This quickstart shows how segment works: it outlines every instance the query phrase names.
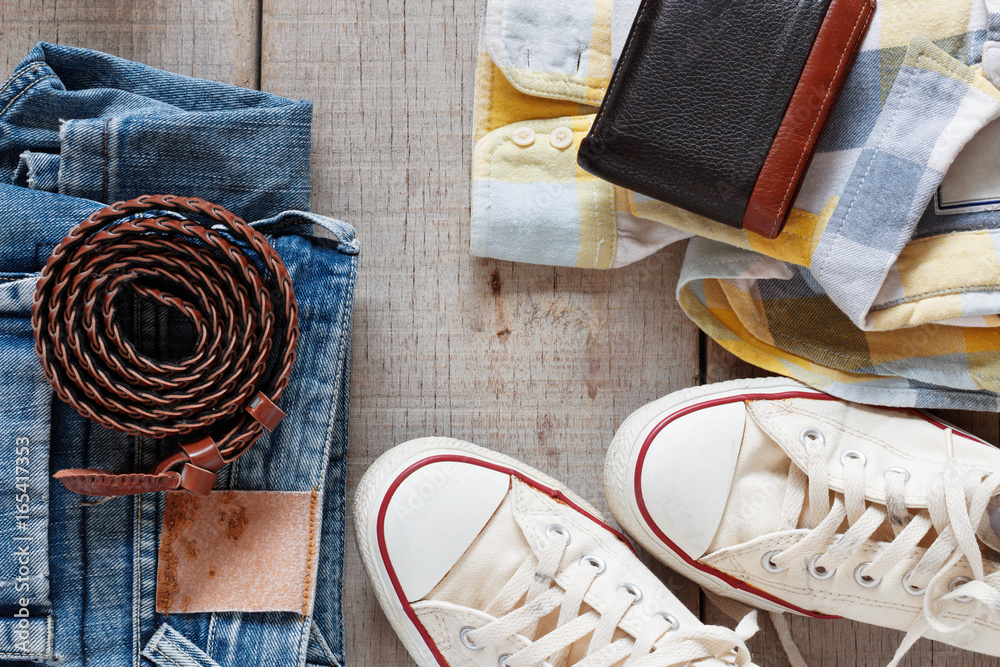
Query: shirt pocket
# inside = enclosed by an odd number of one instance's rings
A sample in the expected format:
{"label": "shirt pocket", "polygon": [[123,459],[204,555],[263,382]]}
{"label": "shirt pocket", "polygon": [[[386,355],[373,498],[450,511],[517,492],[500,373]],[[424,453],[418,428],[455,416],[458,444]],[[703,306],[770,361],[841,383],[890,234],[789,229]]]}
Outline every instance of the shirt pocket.
{"label": "shirt pocket", "polygon": [[0,514],[0,590],[0,609],[6,610],[0,617],[0,660],[44,659],[52,655],[52,621],[47,615],[49,608],[49,463],[52,392],[35,352],[30,317],[37,275],[0,273],[0,431],[0,502],[7,510]]}

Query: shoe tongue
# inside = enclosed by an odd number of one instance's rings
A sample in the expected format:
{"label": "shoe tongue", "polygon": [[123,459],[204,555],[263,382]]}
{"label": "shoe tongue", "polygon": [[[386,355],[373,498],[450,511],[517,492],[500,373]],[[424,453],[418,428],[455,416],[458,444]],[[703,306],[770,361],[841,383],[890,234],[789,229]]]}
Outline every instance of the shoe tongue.
{"label": "shoe tongue", "polygon": [[726,508],[719,527],[708,553],[724,548],[748,542],[762,535],[781,530],[780,518],[791,461],[781,448],[753,420],[747,419],[744,434]]}
{"label": "shoe tongue", "polygon": [[[515,518],[514,509],[519,506],[519,492],[521,506],[526,502],[524,485],[515,480],[510,491],[493,516],[463,556],[425,599],[449,603],[482,611],[486,608],[529,556],[536,557]],[[589,634],[570,646],[565,665],[575,664],[586,656],[591,636]],[[535,640],[555,630],[559,612],[558,608],[540,621],[531,640]],[[712,659],[696,660],[698,667],[731,667],[731,663]],[[620,628],[612,639],[616,640],[629,636]],[[593,609],[584,602],[580,611],[581,616]]]}
{"label": "shoe tongue", "polygon": [[[746,419],[744,435],[727,505],[719,528],[709,549],[709,553],[748,542],[767,534],[790,529],[782,525],[781,515],[791,468],[797,465],[768,431],[761,427],[758,419]],[[809,496],[807,492],[795,521],[795,528],[815,528],[803,524],[803,518],[809,516]],[[874,538],[891,540],[893,536],[890,527],[886,526],[875,533]],[[760,402],[770,408],[774,408],[767,402]]]}
{"label": "shoe tongue", "polygon": [[510,491],[491,519],[470,547],[444,578],[428,595],[426,599],[443,601],[482,611],[496,596],[532,551],[513,515],[513,495]]}

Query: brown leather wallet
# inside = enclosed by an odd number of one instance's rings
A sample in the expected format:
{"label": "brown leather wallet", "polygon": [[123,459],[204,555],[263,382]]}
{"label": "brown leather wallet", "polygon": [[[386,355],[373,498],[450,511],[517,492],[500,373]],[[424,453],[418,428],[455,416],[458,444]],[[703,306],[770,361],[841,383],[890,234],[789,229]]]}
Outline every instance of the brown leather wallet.
{"label": "brown leather wallet", "polygon": [[[298,313],[291,279],[282,261],[265,237],[227,210],[204,200],[153,194],[114,204],[92,214],[65,237],[47,261],[36,287],[32,317],[37,353],[56,394],[83,416],[103,426],[135,436],[154,438],[180,437],[179,450],[162,460],[151,472],[118,474],[98,469],[69,469],[54,474],[69,490],[85,495],[116,496],[182,488],[205,495],[211,491],[220,469],[240,456],[267,430],[273,430],[284,415],[276,404],[287,384],[295,358],[298,335]],[[159,360],[142,353],[125,333],[117,313],[123,297],[140,298],[181,313],[193,327],[195,347],[183,360]]]}
{"label": "brown leather wallet", "polygon": [[742,227],[774,239],[783,226],[801,186],[803,177],[814,153],[821,133],[837,100],[875,10],[875,0],[832,0],[756,182],[742,219]]}
{"label": "brown leather wallet", "polygon": [[605,180],[725,224],[775,238],[786,220],[820,136],[860,46],[874,10],[874,0],[643,0],[622,54],[588,136],[582,141],[578,156],[579,166]]}

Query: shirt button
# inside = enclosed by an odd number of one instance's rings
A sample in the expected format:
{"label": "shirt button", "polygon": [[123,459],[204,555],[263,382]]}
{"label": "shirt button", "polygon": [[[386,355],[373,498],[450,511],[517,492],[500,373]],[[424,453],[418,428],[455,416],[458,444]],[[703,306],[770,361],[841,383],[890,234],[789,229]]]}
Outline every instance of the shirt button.
{"label": "shirt button", "polygon": [[549,136],[551,145],[558,149],[564,149],[573,144],[573,131],[566,127],[560,127],[553,130]]}
{"label": "shirt button", "polygon": [[511,136],[513,142],[518,146],[525,147],[532,145],[535,140],[535,133],[531,128],[525,127],[521,127],[514,131]]}

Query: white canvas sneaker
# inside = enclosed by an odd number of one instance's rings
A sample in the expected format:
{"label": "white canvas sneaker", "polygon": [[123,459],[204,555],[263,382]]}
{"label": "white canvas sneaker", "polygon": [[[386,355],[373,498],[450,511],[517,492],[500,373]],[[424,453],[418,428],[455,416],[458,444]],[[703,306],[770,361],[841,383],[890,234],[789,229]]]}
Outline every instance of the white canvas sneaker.
{"label": "white canvas sneaker", "polygon": [[422,666],[530,667],[667,666],[696,664],[701,667],[751,664],[745,641],[756,629],[755,615],[745,619],[736,630],[702,625],[635,556],[626,540],[605,524],[593,508],[556,481],[508,457],[460,441],[428,437],[397,446],[376,461],[359,484],[355,506],[357,543],[380,604],[414,660]]}
{"label": "white canvas sneaker", "polygon": [[[997,533],[1000,450],[917,411],[876,408],[844,402],[788,379],[772,378],[721,383],[676,392],[637,411],[620,428],[608,453],[605,474],[606,495],[613,514],[624,530],[660,560],[710,591],[771,612],[842,617],[908,632],[893,664],[922,636],[990,655],[1000,657],[1000,576],[995,558],[1000,546]],[[792,662],[802,664],[780,615],[775,622]]]}

